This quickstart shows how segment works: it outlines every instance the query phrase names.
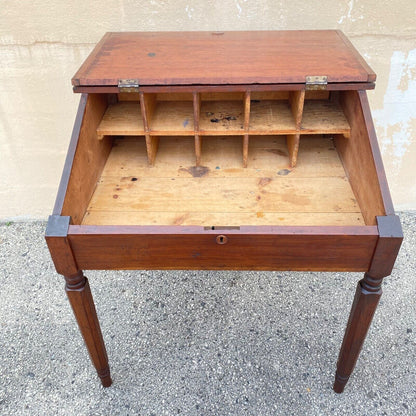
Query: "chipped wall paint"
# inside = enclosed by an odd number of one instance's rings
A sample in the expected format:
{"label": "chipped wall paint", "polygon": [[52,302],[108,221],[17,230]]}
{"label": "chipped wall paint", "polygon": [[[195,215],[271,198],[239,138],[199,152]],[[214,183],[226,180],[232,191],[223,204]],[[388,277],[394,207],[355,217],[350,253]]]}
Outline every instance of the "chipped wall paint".
{"label": "chipped wall paint", "polygon": [[378,76],[376,90],[369,93],[375,124],[395,206],[399,209],[416,209],[416,152],[415,87],[416,4],[414,0],[402,0],[399,5],[389,0],[345,0],[338,2],[324,0],[307,2],[275,0],[226,0],[192,1],[186,0],[134,1],[123,0],[107,3],[105,8],[97,0],[75,0],[71,2],[48,2],[43,0],[4,2],[0,16],[0,157],[0,219],[19,217],[46,218],[52,207],[61,173],[79,97],[71,92],[70,78],[105,31],[152,30],[232,30],[342,29],[374,69]]}
{"label": "chipped wall paint", "polygon": [[390,71],[387,89],[383,101],[383,109],[373,110],[373,117],[377,127],[382,153],[388,153],[389,157],[393,157],[395,166],[399,166],[412,141],[410,134],[412,120],[416,119],[416,48],[407,53],[400,51],[395,51],[391,59]]}
{"label": "chipped wall paint", "polygon": [[416,48],[408,52],[402,51],[394,51],[390,60],[390,70],[387,87],[384,95],[382,108],[373,110],[373,116],[388,178],[390,183],[393,198],[398,209],[416,209],[416,183],[415,179],[416,167],[416,142],[415,138],[416,128]]}
{"label": "chipped wall paint", "polygon": [[354,0],[350,0],[348,3],[348,10],[346,15],[342,15],[340,19],[338,20],[338,24],[339,24],[343,23],[346,19],[348,20],[355,21],[351,14],[354,6]]}

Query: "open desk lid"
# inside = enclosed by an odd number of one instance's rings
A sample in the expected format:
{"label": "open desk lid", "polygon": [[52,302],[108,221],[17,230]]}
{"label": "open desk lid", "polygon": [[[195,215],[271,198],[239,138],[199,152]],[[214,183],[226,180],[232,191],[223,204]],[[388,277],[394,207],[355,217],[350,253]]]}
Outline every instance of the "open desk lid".
{"label": "open desk lid", "polygon": [[140,86],[216,85],[289,84],[323,83],[328,84],[359,84],[360,88],[371,88],[376,78],[375,74],[341,31],[333,30],[323,31],[258,31],[236,32],[131,32],[107,33],[98,44],[74,76],[72,82],[75,91],[88,91],[90,87],[117,87],[126,80]]}

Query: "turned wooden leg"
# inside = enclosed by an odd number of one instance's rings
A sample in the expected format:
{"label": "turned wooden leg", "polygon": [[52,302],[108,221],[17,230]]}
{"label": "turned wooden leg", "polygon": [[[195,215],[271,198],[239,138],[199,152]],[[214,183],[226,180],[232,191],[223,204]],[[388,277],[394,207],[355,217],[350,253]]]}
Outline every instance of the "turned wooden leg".
{"label": "turned wooden leg", "polygon": [[66,283],[65,289],[86,345],[93,363],[104,387],[109,387],[112,382],[109,368],[107,355],[92,296],[88,282],[83,273],[78,266],[68,238],[68,232],[71,220],[69,216],[52,215],[49,218],[45,237],[57,272],[65,277]]}
{"label": "turned wooden leg", "polygon": [[349,319],[340,352],[337,365],[337,369],[333,388],[335,392],[342,393],[347,382],[354,368],[378,303],[382,293],[381,285],[383,278],[391,274],[395,260],[399,251],[403,236],[399,218],[395,215],[377,216],[377,223],[379,236],[373,256],[367,273],[365,273],[364,277],[358,284]]}
{"label": "turned wooden leg", "polygon": [[81,332],[93,363],[104,387],[109,387],[112,383],[106,350],[101,331],[88,281],[80,270],[78,273],[70,276],[65,276],[66,284],[65,289]]}
{"label": "turned wooden leg", "polygon": [[341,394],[354,368],[363,344],[377,306],[382,293],[381,284],[383,279],[374,279],[366,273],[363,279],[359,281],[351,310],[349,319],[338,359],[337,368],[333,390]]}

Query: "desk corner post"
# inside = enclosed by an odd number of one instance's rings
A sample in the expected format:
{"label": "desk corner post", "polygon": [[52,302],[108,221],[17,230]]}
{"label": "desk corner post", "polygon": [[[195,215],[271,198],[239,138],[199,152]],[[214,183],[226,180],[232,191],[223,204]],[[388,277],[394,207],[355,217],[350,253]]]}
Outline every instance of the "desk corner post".
{"label": "desk corner post", "polygon": [[369,269],[358,283],[347,326],[339,355],[333,388],[336,393],[342,393],[347,382],[354,368],[362,347],[376,309],[382,293],[382,284],[383,278],[390,275],[400,248],[403,237],[400,221],[397,215],[389,215],[381,217],[377,217],[379,236]]}
{"label": "desk corner post", "polygon": [[93,363],[104,387],[109,387],[112,383],[109,367],[107,354],[100,327],[94,303],[88,281],[81,270],[77,266],[67,235],[69,225],[70,221],[70,217],[52,215],[49,219],[45,237],[56,269],[58,273],[64,276],[65,280],[65,290],[77,321],[82,335]]}

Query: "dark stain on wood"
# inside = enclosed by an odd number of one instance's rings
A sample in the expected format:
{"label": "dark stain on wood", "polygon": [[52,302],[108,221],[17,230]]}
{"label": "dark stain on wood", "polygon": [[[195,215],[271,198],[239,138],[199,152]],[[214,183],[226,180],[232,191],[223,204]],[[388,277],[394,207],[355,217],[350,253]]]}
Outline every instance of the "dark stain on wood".
{"label": "dark stain on wood", "polygon": [[271,178],[263,177],[265,178],[260,178],[258,181],[258,185],[259,187],[263,187],[269,184],[272,180]]}
{"label": "dark stain on wood", "polygon": [[290,172],[291,174],[291,170],[287,169],[284,169],[280,170],[276,173],[281,176],[285,176],[289,174]]}
{"label": "dark stain on wood", "polygon": [[139,178],[131,176],[125,176],[121,177],[121,182],[125,182],[127,181],[131,182],[135,182],[139,180]]}
{"label": "dark stain on wood", "polygon": [[[237,116],[228,114],[224,114],[220,112],[217,117],[214,117],[209,120],[213,123],[217,123],[222,122],[222,126],[225,128],[229,128],[229,122],[237,120]],[[208,112],[206,114],[211,116],[215,114],[214,113]],[[237,115],[241,117],[241,113]],[[243,128],[243,126],[240,126],[240,128]]]}
{"label": "dark stain on wood", "polygon": [[176,218],[175,217],[174,224],[175,225],[182,225],[183,223],[186,219],[188,215],[186,214],[184,214],[180,216]]}
{"label": "dark stain on wood", "polygon": [[282,156],[287,157],[288,155],[288,154],[280,149],[266,149],[268,152]]}
{"label": "dark stain on wood", "polygon": [[202,177],[207,175],[210,171],[210,170],[208,167],[204,166],[192,166],[188,168],[181,168],[180,171],[186,172],[190,174],[194,177]]}

